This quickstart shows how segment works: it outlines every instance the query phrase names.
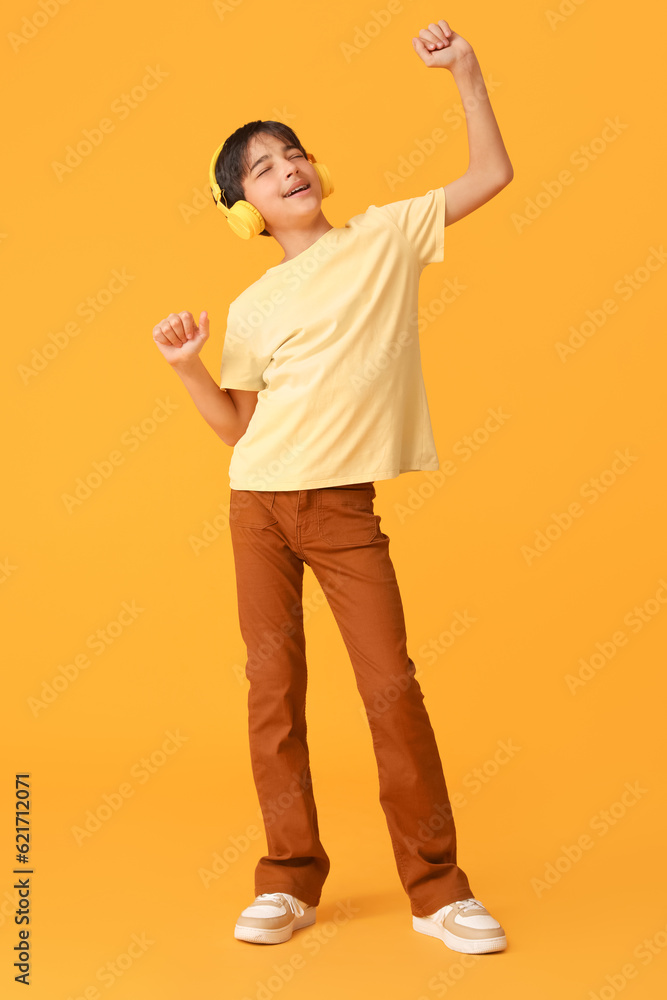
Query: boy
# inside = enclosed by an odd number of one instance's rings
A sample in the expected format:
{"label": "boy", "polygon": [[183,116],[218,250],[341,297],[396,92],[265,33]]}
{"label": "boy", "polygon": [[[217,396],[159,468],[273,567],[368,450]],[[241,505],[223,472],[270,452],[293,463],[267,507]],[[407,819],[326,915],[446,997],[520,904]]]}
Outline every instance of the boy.
{"label": "boy", "polygon": [[255,943],[279,943],[313,922],[330,863],[319,836],[306,733],[305,701],[307,680],[302,600],[303,563],[310,565],[324,591],[346,645],[369,722],[378,768],[380,793],[401,882],[410,899],[414,930],[439,938],[454,951],[477,954],[506,948],[505,931],[473,894],[465,872],[456,864],[456,832],[435,738],[407,648],[403,609],[388,544],[373,506],[374,480],[392,478],[412,469],[438,469],[420,362],[416,309],[419,278],[424,267],[444,258],[444,229],[490,199],[509,183],[513,175],[472,47],[443,20],[420,31],[412,46],[427,66],[451,70],[466,108],[470,161],[466,173],[443,188],[366,211],[335,229],[322,214],[321,201],[334,189],[327,168],[307,153],[292,130],[282,123],[256,121],[239,128],[217,151],[211,163],[211,187],[216,202],[238,236],[271,235],[285,255],[231,303],[218,386],[200,361],[199,353],[210,332],[205,310],[197,327],[190,312],[172,313],[153,329],[154,341],[184,383],[205,420],[234,451],[230,464],[230,531],[234,554],[241,633],[247,646],[248,718],[252,770],[264,820],[268,850],[255,869],[255,900],[239,915],[234,937]]}

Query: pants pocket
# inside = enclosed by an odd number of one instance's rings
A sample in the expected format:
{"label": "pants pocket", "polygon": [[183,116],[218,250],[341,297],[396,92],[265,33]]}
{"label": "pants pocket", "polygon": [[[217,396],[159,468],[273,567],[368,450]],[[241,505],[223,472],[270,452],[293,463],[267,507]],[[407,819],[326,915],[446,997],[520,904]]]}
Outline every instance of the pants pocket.
{"label": "pants pocket", "polygon": [[330,545],[336,547],[365,545],[374,540],[379,530],[379,516],[375,514],[373,506],[375,491],[372,484],[353,484],[348,487],[335,487],[318,491],[317,502],[318,531],[320,537]]}
{"label": "pants pocket", "polygon": [[231,489],[229,515],[230,522],[241,526],[262,529],[277,523],[277,518],[273,512],[273,505],[275,497],[275,491],[251,491]]}

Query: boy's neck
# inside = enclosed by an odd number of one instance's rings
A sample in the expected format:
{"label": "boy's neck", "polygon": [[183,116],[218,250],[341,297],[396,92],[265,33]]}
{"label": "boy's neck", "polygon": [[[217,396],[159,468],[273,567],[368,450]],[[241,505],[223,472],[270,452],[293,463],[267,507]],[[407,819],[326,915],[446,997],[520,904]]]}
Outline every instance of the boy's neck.
{"label": "boy's neck", "polygon": [[294,230],[284,234],[274,234],[274,237],[281,246],[286,255],[278,264],[287,263],[308,248],[327,232],[334,228],[323,216],[320,224],[304,231]]}

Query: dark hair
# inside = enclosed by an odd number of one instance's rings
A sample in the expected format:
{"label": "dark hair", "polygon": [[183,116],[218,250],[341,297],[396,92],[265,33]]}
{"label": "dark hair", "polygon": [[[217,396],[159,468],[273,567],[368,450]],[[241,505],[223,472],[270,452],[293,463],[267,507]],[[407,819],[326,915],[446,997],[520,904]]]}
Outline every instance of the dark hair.
{"label": "dark hair", "polygon": [[[246,176],[250,166],[248,152],[250,141],[254,136],[261,134],[272,135],[300,149],[306,157],[306,151],[293,130],[286,124],[271,120],[267,121],[257,120],[241,126],[226,139],[215,164],[215,178],[222,191],[223,202],[229,209],[238,200],[245,200],[242,182]],[[271,235],[265,228],[259,235],[269,236]]]}

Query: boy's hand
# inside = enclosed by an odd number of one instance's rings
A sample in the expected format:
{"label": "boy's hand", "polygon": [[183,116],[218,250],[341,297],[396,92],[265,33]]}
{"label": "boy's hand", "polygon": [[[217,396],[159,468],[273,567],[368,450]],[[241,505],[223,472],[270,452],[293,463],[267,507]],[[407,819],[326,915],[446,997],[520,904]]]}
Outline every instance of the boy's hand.
{"label": "boy's hand", "polygon": [[473,53],[472,47],[463,37],[452,30],[446,21],[441,19],[437,23],[430,23],[427,29],[423,27],[419,32],[419,37],[412,37],[413,48],[428,68],[446,68],[451,70],[465,57]]}
{"label": "boy's hand", "polygon": [[186,311],[177,314],[172,313],[153,328],[153,338],[162,354],[171,366],[191,359],[199,353],[209,336],[209,318],[206,311],[202,311],[199,320],[200,324],[198,328],[191,313]]}

